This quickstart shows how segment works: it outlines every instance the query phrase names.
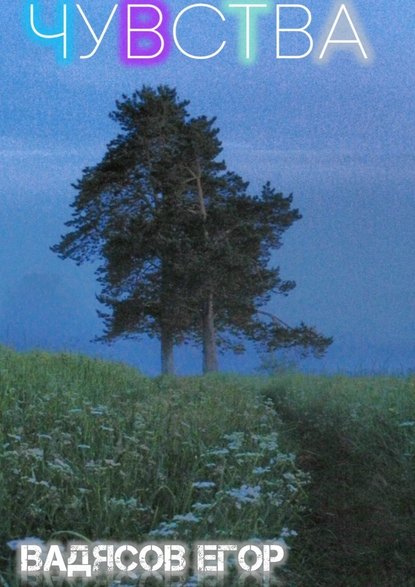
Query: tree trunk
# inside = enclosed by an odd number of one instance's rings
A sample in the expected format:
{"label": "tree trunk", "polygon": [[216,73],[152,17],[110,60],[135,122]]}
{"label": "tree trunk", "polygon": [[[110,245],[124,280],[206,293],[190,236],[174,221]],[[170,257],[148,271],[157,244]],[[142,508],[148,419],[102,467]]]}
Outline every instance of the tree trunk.
{"label": "tree trunk", "polygon": [[216,372],[218,371],[218,363],[215,332],[213,305],[213,296],[211,293],[205,305],[203,313],[203,373]]}
{"label": "tree trunk", "polygon": [[[216,372],[219,370],[217,354],[216,340],[214,322],[214,314],[213,295],[211,291],[204,305],[202,322],[203,360],[203,373]],[[204,239],[207,244],[209,236],[206,226],[207,214],[204,197],[204,192],[201,177],[202,175],[199,162],[197,164],[197,172],[195,176],[197,185],[198,199],[199,206],[204,225]]]}
{"label": "tree trunk", "polygon": [[163,375],[174,375],[174,360],[173,351],[174,345],[173,338],[171,334],[166,332],[161,332],[161,371]]}

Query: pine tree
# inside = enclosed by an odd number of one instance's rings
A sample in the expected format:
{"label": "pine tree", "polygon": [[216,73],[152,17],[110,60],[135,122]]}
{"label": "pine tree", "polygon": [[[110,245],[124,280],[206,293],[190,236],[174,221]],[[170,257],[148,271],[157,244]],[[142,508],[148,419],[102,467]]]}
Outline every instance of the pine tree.
{"label": "pine tree", "polygon": [[192,341],[203,343],[203,372],[218,370],[217,345],[242,349],[241,339],[248,338],[271,349],[299,345],[321,355],[332,340],[303,325],[292,329],[264,309],[273,294],[287,294],[296,284],[281,279],[279,269],[269,267],[272,252],[280,247],[282,234],[302,216],[292,206],[292,197],[278,194],[267,183],[258,197],[247,194],[248,184],[218,159],[222,149],[214,119],[189,117],[186,101],[180,102],[174,89],[162,86],[156,90],[146,87],[119,101],[110,117],[121,125],[122,133],[110,143],[101,164],[84,170],[83,177],[74,186],[78,193],[73,205],[73,219],[66,223],[72,230],[52,249],[63,258],[70,258],[79,263],[98,257],[102,260],[97,272],[102,290],[98,299],[108,310],[100,313],[105,325],[103,340],[110,341],[118,337],[136,337],[145,334],[161,338],[162,373],[173,373],[173,348],[176,343]]}
{"label": "pine tree", "polygon": [[187,103],[178,101],[175,90],[162,86],[155,91],[147,87],[116,103],[116,110],[109,116],[121,125],[122,132],[109,145],[102,161],[94,167],[85,169],[82,177],[74,186],[78,193],[73,204],[73,218],[65,224],[72,230],[51,249],[63,258],[70,258],[79,263],[99,258],[102,262],[97,271],[102,288],[99,300],[110,308],[110,313],[100,312],[105,324],[104,340],[110,341],[119,336],[134,336],[144,333],[160,338],[162,349],[162,373],[173,373],[173,344],[181,341],[188,328],[184,299],[180,292],[180,247],[187,245],[181,235],[183,228],[181,216],[183,203],[181,198],[184,188],[180,164],[182,129],[188,116],[186,109]]}
{"label": "pine tree", "polygon": [[189,176],[187,182],[189,193],[188,200],[196,206],[193,224],[197,226],[192,235],[192,255],[187,261],[187,282],[186,290],[193,303],[198,299],[198,310],[196,314],[195,337],[201,339],[203,350],[203,372],[215,371],[218,367],[217,354],[217,345],[239,351],[244,350],[243,339],[250,338],[268,351],[284,347],[300,346],[304,353],[310,352],[321,357],[333,340],[302,323],[292,328],[264,309],[274,294],[287,295],[295,286],[295,282],[282,280],[279,267],[270,267],[271,254],[281,246],[283,233],[301,217],[298,210],[292,207],[292,195],[285,197],[273,189],[269,183],[265,184],[259,196],[251,196],[247,193],[248,185],[240,176],[227,170],[226,165],[216,160],[222,149],[215,123],[215,118],[209,119],[203,116],[189,121],[185,172]]}

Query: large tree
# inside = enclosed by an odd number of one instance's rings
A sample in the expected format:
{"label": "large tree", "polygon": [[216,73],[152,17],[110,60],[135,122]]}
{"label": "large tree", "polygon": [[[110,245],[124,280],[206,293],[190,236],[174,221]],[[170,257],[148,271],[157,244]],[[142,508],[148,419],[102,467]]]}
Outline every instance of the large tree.
{"label": "large tree", "polygon": [[217,345],[240,345],[240,337],[247,337],[272,349],[282,346],[300,345],[321,354],[331,341],[303,324],[292,329],[263,309],[273,293],[287,294],[296,284],[280,279],[279,268],[269,268],[271,252],[281,246],[282,233],[301,217],[292,206],[292,198],[277,194],[267,183],[259,197],[247,195],[248,184],[237,175],[228,171],[224,162],[218,159],[222,149],[213,120],[205,117],[190,118],[186,109],[188,104],[178,100],[175,90],[162,86],[156,90],[146,87],[119,102],[111,117],[120,124],[122,131],[110,144],[101,163],[84,171],[82,179],[74,185],[78,193],[74,203],[74,217],[67,224],[72,230],[52,249],[64,258],[71,258],[80,263],[98,256],[102,261],[97,271],[102,290],[99,299],[108,309],[101,313],[105,323],[104,340],[111,340],[120,336],[138,336],[146,333],[161,339],[162,373],[173,373],[173,347],[175,343],[196,339],[203,344],[203,367],[205,372],[217,370]]}
{"label": "large tree", "polygon": [[162,372],[173,372],[173,344],[181,340],[189,327],[183,297],[180,293],[180,270],[177,260],[180,256],[180,246],[184,247],[181,196],[183,192],[183,177],[180,170],[182,129],[188,116],[186,109],[187,103],[178,101],[175,90],[162,86],[156,91],[145,87],[130,98],[124,96],[110,117],[121,125],[122,132],[109,144],[103,160],[94,167],[85,169],[82,177],[74,186],[78,193],[73,204],[73,218],[65,224],[71,229],[52,250],[64,258],[70,258],[80,263],[98,258],[102,261],[96,272],[102,287],[100,301],[113,305],[113,316],[105,315],[105,339],[110,340],[121,335],[131,336],[142,333],[160,337],[162,349]]}

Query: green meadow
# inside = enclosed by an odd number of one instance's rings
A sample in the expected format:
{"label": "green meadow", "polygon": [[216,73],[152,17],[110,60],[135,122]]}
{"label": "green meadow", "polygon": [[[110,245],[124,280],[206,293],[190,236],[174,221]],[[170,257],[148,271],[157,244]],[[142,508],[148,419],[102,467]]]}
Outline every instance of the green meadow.
{"label": "green meadow", "polygon": [[149,540],[179,540],[190,544],[196,540],[284,540],[290,553],[286,564],[277,571],[275,583],[289,587],[408,587],[415,585],[414,554],[415,518],[415,378],[315,376],[294,373],[253,377],[222,375],[199,377],[147,378],[131,367],[76,355],[35,352],[22,354],[0,347],[0,583],[5,587],[16,583],[13,541],[33,536],[45,541],[77,538],[142,542]]}

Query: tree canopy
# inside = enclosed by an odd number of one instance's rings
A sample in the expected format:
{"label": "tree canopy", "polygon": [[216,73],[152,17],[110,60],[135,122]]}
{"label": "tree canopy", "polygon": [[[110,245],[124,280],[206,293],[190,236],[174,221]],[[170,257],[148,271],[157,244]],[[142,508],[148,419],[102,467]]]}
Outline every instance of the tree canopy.
{"label": "tree canopy", "polygon": [[65,224],[71,229],[52,250],[64,258],[71,258],[78,263],[97,258],[101,260],[97,273],[101,289],[99,300],[107,309],[99,313],[104,321],[104,340],[110,341],[118,337],[134,337],[146,334],[161,338],[162,372],[173,373],[173,346],[178,343],[193,341],[202,343],[204,372],[218,370],[217,345],[242,351],[244,339],[250,339],[270,350],[282,347],[299,346],[321,356],[332,341],[302,323],[294,329],[266,311],[266,305],[274,294],[288,295],[296,283],[281,279],[279,267],[270,267],[271,254],[282,245],[282,234],[302,216],[292,205],[293,197],[278,193],[267,182],[259,195],[249,195],[247,183],[237,174],[228,170],[224,161],[218,159],[222,149],[214,119],[203,116],[191,118],[187,110],[188,102],[179,100],[174,89],[164,86],[153,89],[145,86],[130,97],[123,96],[110,116],[120,125],[122,131],[109,145],[102,161],[94,167],[85,169],[82,177],[74,186],[77,191],[72,219]]}

